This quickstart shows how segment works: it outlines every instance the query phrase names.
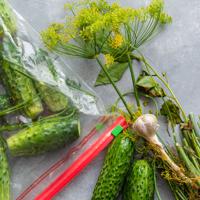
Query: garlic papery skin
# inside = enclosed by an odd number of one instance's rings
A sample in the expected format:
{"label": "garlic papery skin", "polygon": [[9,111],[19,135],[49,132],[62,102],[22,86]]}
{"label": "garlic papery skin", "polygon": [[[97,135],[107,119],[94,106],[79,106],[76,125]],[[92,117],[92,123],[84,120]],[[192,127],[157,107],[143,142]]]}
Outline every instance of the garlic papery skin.
{"label": "garlic papery skin", "polygon": [[158,121],[155,115],[151,114],[145,114],[139,117],[138,118],[135,122],[132,127],[135,132],[142,137],[143,137],[148,140],[151,139],[153,139],[156,135],[156,133],[159,127],[158,122]]}

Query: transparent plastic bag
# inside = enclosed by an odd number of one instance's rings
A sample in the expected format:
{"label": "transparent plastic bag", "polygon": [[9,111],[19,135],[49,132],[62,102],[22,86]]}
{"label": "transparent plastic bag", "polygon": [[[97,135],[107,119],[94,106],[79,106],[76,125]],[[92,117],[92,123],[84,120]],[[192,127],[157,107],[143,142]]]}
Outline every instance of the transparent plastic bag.
{"label": "transparent plastic bag", "polygon": [[[26,157],[21,157],[20,153],[15,157],[9,155],[9,160],[12,180],[11,182],[12,194],[11,199],[16,199],[19,194],[33,181],[37,178],[55,162],[61,158],[71,147],[79,143],[84,138],[88,131],[93,125],[99,117],[106,113],[102,102],[95,92],[59,57],[52,54],[43,49],[40,41],[39,34],[26,22],[22,16],[13,9],[11,9],[16,23],[16,31],[12,34],[9,28],[0,16],[0,42],[1,48],[0,52],[1,58],[1,94],[9,96],[10,104],[8,108],[0,109],[1,125],[1,129],[6,139],[18,134],[18,132],[37,126],[43,125],[45,123],[54,123],[53,119],[62,116],[68,116],[62,120],[73,118],[75,112],[76,120],[81,124],[80,137],[64,145],[66,146],[61,145],[55,150],[48,152],[47,148],[44,152],[36,153],[41,155]],[[16,99],[13,94],[19,94],[21,89],[10,92],[13,88],[23,87],[22,82],[17,82],[19,77],[24,77],[19,80],[26,80],[25,84],[26,90],[30,82],[35,91],[33,100],[20,101],[19,95]],[[38,99],[41,110],[31,118],[30,113],[23,111]],[[55,100],[60,95],[62,95],[62,99],[66,97],[67,105],[64,102],[64,107],[55,110],[56,104],[52,106],[48,104]],[[6,83],[12,74],[13,82],[8,83],[8,87]],[[25,92],[32,92],[27,90],[21,93],[21,96],[26,97]],[[50,175],[50,179],[56,176],[58,171]],[[48,98],[43,97],[48,93]],[[73,160],[73,155],[70,159]],[[79,149],[81,153],[82,148]],[[9,74],[7,70],[9,68]],[[30,200],[32,197],[28,197]],[[67,165],[62,166],[66,167]]]}
{"label": "transparent plastic bag", "polygon": [[[14,40],[5,25],[4,28],[8,39],[7,43],[17,50],[12,52],[5,46],[3,53],[3,57],[10,62],[17,65],[21,65],[26,71],[25,73],[33,79],[35,79],[43,83],[51,86],[58,90],[71,99],[71,100],[75,105],[81,112],[86,114],[97,115],[105,112],[102,101],[97,97],[97,95],[78,75],[74,73],[68,65],[59,57],[54,55],[50,55],[46,50],[41,48],[40,38],[39,35],[17,12],[13,10],[17,19],[17,35],[14,42]],[[19,64],[19,59],[21,60]]]}

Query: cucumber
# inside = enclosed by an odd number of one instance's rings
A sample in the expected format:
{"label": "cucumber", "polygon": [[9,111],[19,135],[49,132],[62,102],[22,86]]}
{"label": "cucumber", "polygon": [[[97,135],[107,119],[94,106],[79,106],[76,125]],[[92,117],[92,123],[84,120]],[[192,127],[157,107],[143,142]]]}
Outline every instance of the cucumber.
{"label": "cucumber", "polygon": [[132,157],[134,151],[134,147],[133,142],[122,133],[116,137],[113,142],[109,148],[105,158],[105,160],[93,193],[92,200],[112,200],[116,199],[122,187],[125,178],[130,166]]}
{"label": "cucumber", "polygon": [[19,68],[17,69],[23,71],[22,67],[18,66],[14,66],[14,64],[12,64],[5,60],[3,60],[2,65],[2,73],[4,76],[4,85],[6,88],[12,100],[15,104],[19,104],[24,102],[26,104],[23,109],[24,113],[29,117],[33,119],[37,117],[43,110],[43,107],[40,99],[36,92],[36,90],[34,87],[32,80],[24,75],[22,73],[15,70],[12,68]]}
{"label": "cucumber", "polygon": [[13,34],[15,33],[17,29],[16,26],[16,21],[13,13],[7,1],[8,0],[0,0],[0,19],[1,17],[0,22],[0,38],[3,34],[3,24],[5,25],[10,33]]}
{"label": "cucumber", "polygon": [[3,138],[1,136],[0,139],[0,200],[10,200],[10,173],[9,166],[6,153],[6,144]]}
{"label": "cucumber", "polygon": [[123,196],[123,200],[153,200],[154,198],[154,180],[153,169],[149,163],[145,160],[137,160],[133,165],[130,170],[130,173],[128,174],[124,189]]}
{"label": "cucumber", "polygon": [[[25,72],[23,68],[22,57],[22,51],[16,43],[17,40],[14,34],[16,30],[15,17],[14,17],[11,9],[5,0],[0,0],[0,30],[2,36],[0,43],[0,64],[3,78],[3,82],[10,96],[15,104],[27,103],[24,109],[25,114],[30,118],[34,118],[38,116],[43,110],[41,102],[36,92],[36,90],[31,79],[22,73],[20,72]],[[6,26],[8,30],[6,30],[2,23]]]}
{"label": "cucumber", "polygon": [[[40,81],[35,81],[36,87],[39,93],[41,98],[47,106],[50,111],[53,112],[58,112],[63,110],[69,107],[69,98],[55,88],[45,83],[39,82]],[[53,79],[57,82],[59,77],[57,73],[55,64],[49,55],[45,50],[41,49],[37,49],[34,54],[31,58],[30,60],[34,62],[33,64],[35,64],[39,66],[46,66],[51,74]]]}
{"label": "cucumber", "polygon": [[41,154],[47,152],[63,147],[68,143],[73,141],[79,137],[80,133],[80,127],[79,116],[76,114],[68,116],[61,116],[53,117],[47,120],[43,120],[40,122],[36,122],[32,125],[20,131],[16,134],[7,139],[8,147],[12,156],[28,156]]}
{"label": "cucumber", "polygon": [[37,88],[40,94],[41,98],[45,103],[50,111],[54,112],[58,112],[63,110],[69,106],[69,100],[65,95],[48,85],[39,83],[36,83]]}
{"label": "cucumber", "polygon": [[7,96],[8,95],[0,95],[0,111],[1,111],[9,107],[10,106],[9,99]]}

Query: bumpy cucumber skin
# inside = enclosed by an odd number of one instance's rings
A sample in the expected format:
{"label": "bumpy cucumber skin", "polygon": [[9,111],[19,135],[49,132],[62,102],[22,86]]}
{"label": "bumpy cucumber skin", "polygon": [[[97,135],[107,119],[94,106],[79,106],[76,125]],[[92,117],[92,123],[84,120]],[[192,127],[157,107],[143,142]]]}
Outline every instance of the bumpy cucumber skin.
{"label": "bumpy cucumber skin", "polygon": [[9,99],[6,95],[0,95],[0,111],[1,111],[9,107],[10,106]]}
{"label": "bumpy cucumber skin", "polygon": [[135,162],[130,170],[130,172],[127,177],[126,183],[124,189],[123,196],[123,200],[153,200],[154,198],[154,181],[153,170],[149,163],[145,160],[139,160]]}
{"label": "bumpy cucumber skin", "polygon": [[113,200],[117,198],[121,189],[126,175],[129,169],[134,149],[134,146],[132,141],[121,133],[121,134],[117,136],[109,148],[105,158],[105,160],[93,193],[92,200]]}
{"label": "bumpy cucumber skin", "polygon": [[[17,28],[16,27],[16,21],[13,13],[9,5],[8,4],[7,0],[0,0],[0,17],[2,20],[4,24],[12,35],[13,34],[15,33]],[[3,28],[1,23],[1,19],[0,21],[0,36],[3,35]]]}
{"label": "bumpy cucumber skin", "polygon": [[55,89],[50,87],[50,86],[44,84],[38,83],[36,83],[36,85],[42,99],[45,103],[50,111],[54,112],[58,112],[63,110],[67,108],[69,103],[69,99],[63,94]]}
{"label": "bumpy cucumber skin", "polygon": [[4,84],[8,90],[13,101],[17,104],[25,102],[28,102],[26,106],[24,107],[24,111],[27,116],[33,119],[39,115],[43,110],[43,107],[41,101],[38,96],[34,87],[32,80],[21,73],[13,69],[14,68],[16,68],[20,70],[23,71],[23,69],[19,69],[21,67],[17,66],[12,68],[11,65],[14,65],[4,60],[2,62],[2,72],[4,76]]}
{"label": "bumpy cucumber skin", "polygon": [[4,142],[2,136],[0,139],[0,200],[10,200],[10,171],[8,162],[6,153],[5,140]]}
{"label": "bumpy cucumber skin", "polygon": [[[4,83],[9,92],[13,99],[16,104],[34,100],[34,101],[27,105],[24,109],[26,115],[31,118],[35,118],[40,113],[43,111],[43,108],[40,100],[36,93],[33,83],[31,79],[13,69],[16,68],[21,71],[23,71],[22,67],[16,66],[10,66],[14,64],[12,64],[7,61],[2,57],[1,52],[0,53],[1,61],[0,65],[1,65]],[[4,24],[12,36],[16,31],[16,26],[15,17],[14,17],[11,9],[8,4],[6,0],[0,0],[0,18],[3,20],[0,20],[0,33],[3,37],[0,42],[0,51],[5,51],[5,53],[13,55],[11,54],[16,51],[16,48],[12,43],[11,40],[9,42],[4,40],[4,28],[2,25],[3,22]],[[17,51],[16,53],[18,56]]]}
{"label": "bumpy cucumber skin", "polygon": [[54,150],[63,147],[68,143],[73,141],[79,137],[80,133],[80,127],[79,118],[76,114],[76,116],[72,116],[68,118],[66,117],[57,117],[53,119],[53,118],[49,120],[36,123],[31,126],[20,131],[16,134],[7,139],[8,148],[9,148],[11,155],[16,156],[28,156],[40,154]]}

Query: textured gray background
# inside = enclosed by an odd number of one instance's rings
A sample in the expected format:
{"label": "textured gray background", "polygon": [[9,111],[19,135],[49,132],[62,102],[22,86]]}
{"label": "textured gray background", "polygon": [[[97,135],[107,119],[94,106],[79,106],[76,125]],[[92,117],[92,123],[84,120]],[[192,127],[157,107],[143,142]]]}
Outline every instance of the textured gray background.
{"label": "textured gray background", "polygon": [[[199,114],[200,106],[199,102],[200,98],[199,76],[200,51],[199,53],[200,43],[200,4],[199,0],[175,0],[166,0],[166,9],[173,18],[173,23],[162,32],[152,41],[141,49],[145,54],[160,71],[167,72],[171,85],[184,108],[188,112],[192,111],[196,114]],[[16,10],[25,17],[32,26],[38,31],[46,28],[49,23],[61,18],[64,16],[63,5],[66,1],[62,0],[10,0],[11,3]],[[103,153],[82,173],[80,177],[74,180],[56,199],[79,200],[89,200],[95,182],[103,159]],[[21,182],[30,177],[34,177],[40,169],[38,167],[39,162],[44,158],[40,157],[35,160],[33,158],[27,159],[21,159],[13,161],[13,178],[15,197],[21,189],[17,182]],[[78,74],[91,85],[94,83],[96,75],[99,70],[96,66],[96,62],[76,59],[68,59],[68,62]],[[110,105],[116,97],[116,94],[111,87],[100,87],[95,89],[99,93],[106,105]],[[162,181],[158,183],[161,194],[163,200],[169,200],[173,199],[167,187]],[[127,72],[118,86],[125,90],[131,89],[130,76]],[[138,6],[138,2],[142,4],[146,3],[149,1],[126,0],[120,2],[124,5]],[[166,134],[161,133],[163,137],[166,138]],[[30,167],[33,174],[30,173]],[[51,161],[46,164],[48,166]]]}

